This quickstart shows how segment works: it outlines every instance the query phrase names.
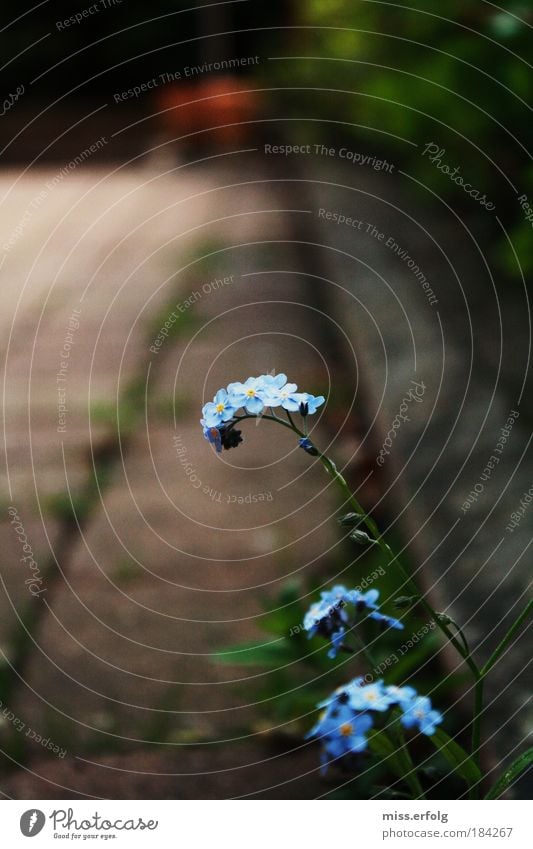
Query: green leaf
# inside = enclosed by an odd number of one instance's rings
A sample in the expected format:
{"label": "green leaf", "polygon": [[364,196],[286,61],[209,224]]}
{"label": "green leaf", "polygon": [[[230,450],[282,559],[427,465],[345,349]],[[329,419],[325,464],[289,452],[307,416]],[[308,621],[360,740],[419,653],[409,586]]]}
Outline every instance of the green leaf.
{"label": "green leaf", "polygon": [[299,605],[292,605],[288,607],[275,609],[262,616],[258,624],[262,631],[274,635],[278,638],[282,636],[289,637],[298,636],[301,632],[305,639],[307,636],[302,623],[306,611]]}
{"label": "green leaf", "polygon": [[484,799],[496,799],[506,791],[514,782],[533,762],[533,746],[523,753],[507,768],[494,785]]}
{"label": "green leaf", "polygon": [[403,777],[404,770],[402,762],[398,755],[398,750],[389,738],[379,731],[372,731],[368,736],[369,748],[382,759],[386,761],[388,767],[399,777]]}
{"label": "green leaf", "polygon": [[467,752],[441,729],[438,729],[429,739],[458,775],[466,781],[469,786],[477,784],[482,779],[482,774]]}
{"label": "green leaf", "polygon": [[406,782],[410,788],[414,798],[418,798],[424,794],[419,784],[415,773],[413,764],[408,751],[403,741],[394,742],[382,732],[378,731],[374,731],[369,734],[368,741],[370,749],[381,758],[392,772],[399,778]]}

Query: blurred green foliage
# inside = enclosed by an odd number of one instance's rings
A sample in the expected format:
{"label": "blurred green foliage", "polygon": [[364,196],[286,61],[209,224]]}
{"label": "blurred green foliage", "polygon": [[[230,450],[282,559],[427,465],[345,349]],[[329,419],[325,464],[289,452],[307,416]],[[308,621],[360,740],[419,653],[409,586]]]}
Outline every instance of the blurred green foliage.
{"label": "blurred green foliage", "polygon": [[[420,154],[430,141],[445,149],[444,161],[460,168],[461,175],[496,204],[496,213],[508,228],[521,265],[526,272],[533,268],[532,226],[520,208],[516,195],[528,194],[533,206],[533,171],[528,146],[531,136],[530,88],[531,84],[533,0],[511,0],[504,11],[483,0],[415,0],[398,5],[378,0],[311,0],[300,7],[304,29],[284,60],[273,63],[278,85],[302,88],[287,99],[292,110],[302,118],[319,118],[318,122],[303,121],[294,125],[304,141],[325,139],[325,134],[338,141],[341,134],[372,146],[371,153],[394,156],[394,161],[464,214],[479,215],[479,207],[445,175]],[[508,275],[520,277],[520,269],[507,240],[501,239],[491,256]],[[487,236],[487,249],[494,241],[494,233]]]}

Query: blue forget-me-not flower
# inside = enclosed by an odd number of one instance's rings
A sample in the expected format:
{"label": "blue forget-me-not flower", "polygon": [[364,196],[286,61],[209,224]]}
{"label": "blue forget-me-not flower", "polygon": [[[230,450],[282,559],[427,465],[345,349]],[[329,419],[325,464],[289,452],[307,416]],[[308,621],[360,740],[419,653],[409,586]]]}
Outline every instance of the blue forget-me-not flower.
{"label": "blue forget-me-not flower", "polygon": [[[250,377],[243,382],[230,382],[226,388],[219,389],[212,402],[208,402],[203,406],[201,423],[205,437],[215,448],[218,453],[224,448],[236,447],[242,440],[236,438],[235,433],[240,435],[240,431],[235,431],[233,427],[241,418],[238,414],[241,409],[246,416],[261,416],[269,408],[281,407],[288,413],[300,411],[304,415],[312,414],[325,400],[323,396],[315,396],[308,393],[297,392],[297,384],[287,382],[287,376],[281,373],[277,375],[264,374],[257,377]],[[304,442],[300,439],[300,444],[309,454],[317,453],[310,441]],[[217,434],[214,428],[218,428],[221,432]]]}

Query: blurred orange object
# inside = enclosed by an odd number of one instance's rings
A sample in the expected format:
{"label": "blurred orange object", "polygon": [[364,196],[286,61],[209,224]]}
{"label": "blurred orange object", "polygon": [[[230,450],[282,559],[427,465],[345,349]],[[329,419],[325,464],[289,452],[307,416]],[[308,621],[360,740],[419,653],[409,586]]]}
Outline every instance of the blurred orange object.
{"label": "blurred orange object", "polygon": [[258,113],[260,100],[258,92],[240,76],[224,75],[195,81],[179,82],[170,84],[156,94],[156,105],[161,132],[168,139],[175,139],[195,132],[194,141],[195,145],[199,144],[223,146],[248,143],[254,134],[254,124],[248,123],[254,120]]}

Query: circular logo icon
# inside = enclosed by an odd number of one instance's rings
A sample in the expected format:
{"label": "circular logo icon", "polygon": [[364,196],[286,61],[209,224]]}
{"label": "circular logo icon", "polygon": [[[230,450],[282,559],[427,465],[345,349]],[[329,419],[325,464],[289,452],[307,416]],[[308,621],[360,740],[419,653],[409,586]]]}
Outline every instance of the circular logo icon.
{"label": "circular logo icon", "polygon": [[22,814],[20,821],[20,828],[23,835],[27,837],[33,837],[40,833],[44,826],[46,821],[45,813],[37,809],[31,809]]}

